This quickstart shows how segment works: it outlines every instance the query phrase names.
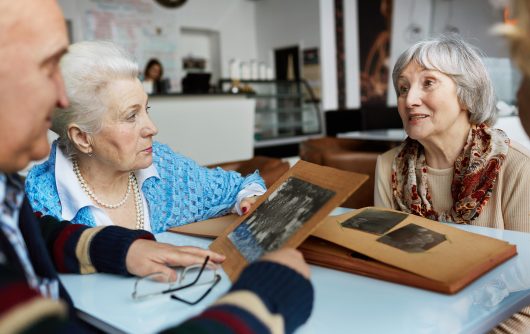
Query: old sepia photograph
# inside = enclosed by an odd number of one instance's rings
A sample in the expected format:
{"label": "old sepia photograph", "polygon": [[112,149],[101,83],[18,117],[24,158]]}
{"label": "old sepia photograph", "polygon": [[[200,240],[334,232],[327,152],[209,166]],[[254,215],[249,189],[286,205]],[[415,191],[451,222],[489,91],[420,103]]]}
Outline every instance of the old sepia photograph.
{"label": "old sepia photograph", "polygon": [[341,227],[354,229],[378,235],[383,235],[406,218],[407,214],[406,213],[385,211],[376,209],[369,208],[341,223]]}
{"label": "old sepia photograph", "polygon": [[243,256],[250,262],[257,260],[262,254],[279,248],[311,218],[321,208],[334,196],[335,192],[303,180],[291,176],[281,185],[245,220],[227,236]]}
{"label": "old sepia photograph", "polygon": [[447,239],[444,235],[415,224],[409,224],[405,226],[389,233],[377,239],[377,241],[399,249],[408,252],[415,253],[424,252],[436,246]]}

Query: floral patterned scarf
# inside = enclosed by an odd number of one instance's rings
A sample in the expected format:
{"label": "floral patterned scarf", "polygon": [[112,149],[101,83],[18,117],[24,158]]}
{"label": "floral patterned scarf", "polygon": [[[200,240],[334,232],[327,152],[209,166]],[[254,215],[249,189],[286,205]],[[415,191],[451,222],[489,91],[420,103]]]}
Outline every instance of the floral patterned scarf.
{"label": "floral patterned scarf", "polygon": [[423,147],[418,141],[408,138],[403,143],[393,162],[391,178],[394,202],[401,211],[439,221],[445,221],[468,224],[478,217],[489,200],[503,162],[510,146],[510,141],[507,136],[502,130],[491,128],[484,124],[471,127],[466,144],[454,164],[454,174],[451,189],[453,205],[449,212],[436,212],[432,205],[431,196],[427,182],[427,166]]}

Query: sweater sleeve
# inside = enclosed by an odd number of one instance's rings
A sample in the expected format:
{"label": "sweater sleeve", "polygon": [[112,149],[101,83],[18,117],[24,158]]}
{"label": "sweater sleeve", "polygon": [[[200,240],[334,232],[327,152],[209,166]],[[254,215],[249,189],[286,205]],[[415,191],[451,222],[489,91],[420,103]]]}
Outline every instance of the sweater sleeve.
{"label": "sweater sleeve", "polygon": [[167,329],[164,333],[287,333],[291,333],[309,319],[313,305],[314,291],[310,282],[295,271],[282,265],[265,261],[259,261],[246,268],[231,289],[229,293],[222,297],[212,306],[199,315],[174,328]]}
{"label": "sweater sleeve", "polygon": [[388,152],[378,156],[377,160],[376,167],[374,186],[374,206],[388,208],[393,208],[392,202],[391,181],[391,170],[390,168],[392,161],[388,159]]}
{"label": "sweater sleeve", "polygon": [[203,198],[205,199],[205,207],[208,217],[215,216],[224,213],[228,210],[232,209],[236,203],[237,199],[239,193],[252,184],[257,184],[265,189],[264,181],[257,171],[244,177],[237,172],[224,170],[218,167],[212,168],[199,167],[198,171],[200,176],[199,179],[204,180],[203,184],[199,187],[202,191]]}
{"label": "sweater sleeve", "polygon": [[131,230],[117,226],[111,226],[91,228],[78,224],[71,224],[66,221],[60,221],[50,216],[44,216],[40,225],[48,250],[58,271],[65,273],[79,273],[83,274],[97,272],[103,272],[124,275],[128,275],[125,260],[130,245],[137,239],[145,239],[154,240],[154,236],[149,232],[142,230]]}
{"label": "sweater sleeve", "polygon": [[203,220],[228,213],[233,208],[237,201],[238,194],[252,184],[257,185],[266,190],[265,184],[258,171],[244,177],[240,174],[234,171],[226,171],[218,167],[214,168],[208,168],[200,166],[194,161],[173,152],[168,153],[169,148],[160,145],[160,152],[172,156],[172,163],[178,167],[179,173],[178,187],[182,187],[189,199],[188,209],[192,211],[194,206],[198,211],[192,214],[196,216],[196,220]]}
{"label": "sweater sleeve", "polygon": [[252,184],[257,185],[264,191],[266,187],[263,180],[257,171],[244,177],[236,171],[226,171],[218,167],[210,169],[202,167],[201,173],[207,181],[203,187],[203,195],[206,200],[205,207],[208,217],[212,217],[221,214],[226,213],[227,210],[231,210],[237,203],[243,199],[240,194],[244,194],[246,189]]}
{"label": "sweater sleeve", "polygon": [[530,193],[528,186],[530,183],[530,153],[520,147],[516,142],[508,154],[504,168],[506,169],[503,174],[502,185],[502,212],[505,229],[530,233]]}
{"label": "sweater sleeve", "polygon": [[8,265],[2,264],[0,267],[0,300],[0,333],[56,333],[68,325],[68,308],[65,302],[44,298],[27,284],[25,278]]}
{"label": "sweater sleeve", "polygon": [[[167,329],[164,333],[225,333],[229,334],[244,333],[291,333],[308,319],[312,309],[314,292],[310,282],[294,271],[281,265],[269,262],[258,262],[249,266],[233,286],[231,291],[202,313],[175,327]],[[0,319],[0,333],[17,332],[63,333],[77,332],[81,330],[75,320],[68,318],[68,308],[64,302],[43,298],[28,286],[22,276],[17,275],[6,266],[0,264]]]}
{"label": "sweater sleeve", "polygon": [[[61,219],[61,208],[54,176],[54,166],[53,161],[48,160],[40,164],[36,165],[31,168],[26,176],[25,185],[25,193],[34,212],[38,212],[45,216],[52,216],[57,219]],[[51,156],[53,158],[54,150],[53,146]]]}

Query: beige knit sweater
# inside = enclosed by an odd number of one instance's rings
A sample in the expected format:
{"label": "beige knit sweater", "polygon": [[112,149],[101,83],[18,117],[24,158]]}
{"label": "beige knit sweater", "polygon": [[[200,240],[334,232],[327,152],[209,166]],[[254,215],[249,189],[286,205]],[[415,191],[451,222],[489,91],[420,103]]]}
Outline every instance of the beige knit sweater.
{"label": "beige knit sweater", "polygon": [[[478,218],[471,223],[473,225],[526,232],[530,232],[530,152],[519,144],[513,141],[504,162],[493,190],[491,198]],[[398,151],[399,146],[378,156],[375,177],[374,205],[382,207],[397,209],[392,200],[391,175],[391,168],[393,160]],[[453,202],[451,194],[451,186],[453,174],[453,168],[443,169],[428,168],[428,181],[434,209],[438,212],[447,211],[452,207]],[[505,321],[492,331],[492,333],[530,333],[530,305]]]}

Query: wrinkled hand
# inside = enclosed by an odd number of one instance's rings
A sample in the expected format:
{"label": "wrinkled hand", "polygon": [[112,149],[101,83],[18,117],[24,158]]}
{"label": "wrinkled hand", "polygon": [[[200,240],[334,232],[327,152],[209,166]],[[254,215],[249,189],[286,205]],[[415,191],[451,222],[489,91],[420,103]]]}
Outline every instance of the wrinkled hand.
{"label": "wrinkled hand", "polygon": [[261,260],[274,262],[280,264],[284,265],[296,271],[307,279],[311,278],[310,277],[310,269],[308,265],[305,261],[302,255],[299,251],[292,248],[286,248],[274,251],[267,254],[262,257]]}
{"label": "wrinkled hand", "polygon": [[211,265],[216,266],[225,260],[225,256],[208,250],[195,247],[187,246],[181,247],[149,240],[140,239],[133,242],[128,251],[126,258],[126,267],[129,273],[138,276],[145,276],[156,272],[160,272],[166,275],[172,282],[177,279],[175,270],[169,266],[188,266],[194,264],[202,264],[207,256],[209,256]]}
{"label": "wrinkled hand", "polygon": [[244,199],[240,201],[240,207],[242,214],[244,214],[248,213],[253,204],[255,203],[258,197],[256,196],[252,196]]}

